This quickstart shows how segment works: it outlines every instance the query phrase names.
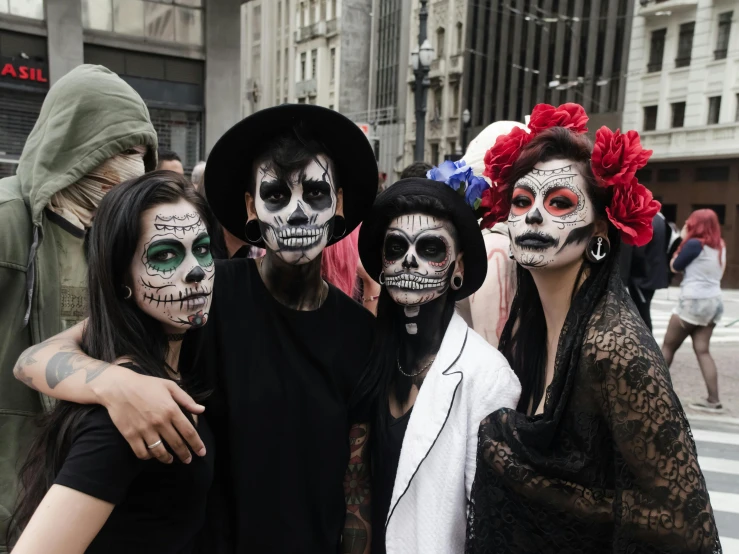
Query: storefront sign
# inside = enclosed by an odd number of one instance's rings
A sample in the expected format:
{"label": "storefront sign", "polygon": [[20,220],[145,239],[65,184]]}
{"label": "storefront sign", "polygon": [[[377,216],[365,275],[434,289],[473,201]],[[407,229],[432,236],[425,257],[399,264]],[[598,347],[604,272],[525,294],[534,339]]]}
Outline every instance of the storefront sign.
{"label": "storefront sign", "polygon": [[20,84],[29,84],[48,87],[48,67],[46,63],[33,62],[29,60],[15,60],[4,57],[0,59],[0,79],[4,82],[14,82]]}

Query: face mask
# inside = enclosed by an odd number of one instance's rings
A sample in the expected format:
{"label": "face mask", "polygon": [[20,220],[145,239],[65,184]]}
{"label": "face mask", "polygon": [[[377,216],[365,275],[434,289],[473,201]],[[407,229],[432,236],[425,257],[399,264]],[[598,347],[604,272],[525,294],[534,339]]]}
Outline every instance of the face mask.
{"label": "face mask", "polygon": [[327,157],[318,156],[303,169],[288,176],[287,180],[280,179],[270,168],[269,163],[261,165],[257,170],[255,202],[255,209],[266,248],[274,252],[286,263],[297,265],[308,263],[316,258],[327,245],[333,230],[333,221],[337,208],[337,193],[332,172]]}
{"label": "face mask", "polygon": [[163,324],[168,333],[178,333],[203,326],[208,319],[215,272],[214,262],[210,250],[210,239],[205,224],[194,207],[184,199],[177,203],[160,205],[143,212],[141,219],[142,231],[132,265],[133,290],[137,305],[143,311]]}
{"label": "face mask", "polygon": [[585,182],[574,163],[564,160],[552,160],[537,165],[530,173],[518,180],[514,187],[508,225],[511,238],[511,251],[518,264],[531,270],[566,266],[581,259],[588,241],[594,233],[594,212],[592,203],[585,193]]}
{"label": "face mask", "polygon": [[412,214],[398,217],[391,222],[385,236],[383,251],[383,264],[384,284],[389,294],[395,303],[406,306],[419,306],[442,296],[448,289],[452,275],[450,271],[458,256],[458,247],[453,226],[449,221],[422,214]]}

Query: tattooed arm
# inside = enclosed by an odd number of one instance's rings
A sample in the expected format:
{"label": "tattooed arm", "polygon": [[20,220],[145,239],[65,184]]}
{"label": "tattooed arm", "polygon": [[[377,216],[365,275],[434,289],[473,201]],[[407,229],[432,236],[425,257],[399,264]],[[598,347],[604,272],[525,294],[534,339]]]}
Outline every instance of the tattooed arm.
{"label": "tattooed arm", "polygon": [[356,424],[351,427],[350,434],[350,446],[351,452],[345,480],[345,492],[347,511],[343,536],[343,554],[369,554],[371,539],[371,498],[369,452],[369,424]]}
{"label": "tattooed arm", "polygon": [[205,448],[199,436],[180,408],[196,414],[202,413],[204,408],[198,404],[173,381],[140,375],[126,368],[90,358],[80,349],[85,321],[24,351],[14,369],[14,376],[27,385],[42,393],[55,398],[83,404],[100,404],[106,407],[113,422],[140,459],[155,457],[165,463],[172,462],[172,457],[162,443],[152,449],[147,449],[147,445],[165,441],[183,462],[188,463],[191,458],[190,448],[200,456],[205,455]]}

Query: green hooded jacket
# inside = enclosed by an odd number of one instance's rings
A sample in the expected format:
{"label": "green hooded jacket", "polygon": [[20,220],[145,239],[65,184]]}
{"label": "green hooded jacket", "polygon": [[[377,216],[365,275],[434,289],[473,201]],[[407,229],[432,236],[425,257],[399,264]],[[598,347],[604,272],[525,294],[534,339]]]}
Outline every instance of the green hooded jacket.
{"label": "green hooded jacket", "polygon": [[0,180],[0,552],[7,552],[6,529],[17,499],[17,475],[34,433],[34,417],[42,411],[42,403],[38,393],[14,378],[13,369],[18,358],[25,349],[61,332],[59,260],[54,240],[45,240],[49,224],[44,211],[52,195],[72,184],[109,158],[137,145],[149,146],[144,161],[147,172],[155,168],[157,137],[144,102],[132,88],[114,73],[101,66],[83,65],[74,69],[52,86],[44,102],[38,119],[26,142],[15,176]]}

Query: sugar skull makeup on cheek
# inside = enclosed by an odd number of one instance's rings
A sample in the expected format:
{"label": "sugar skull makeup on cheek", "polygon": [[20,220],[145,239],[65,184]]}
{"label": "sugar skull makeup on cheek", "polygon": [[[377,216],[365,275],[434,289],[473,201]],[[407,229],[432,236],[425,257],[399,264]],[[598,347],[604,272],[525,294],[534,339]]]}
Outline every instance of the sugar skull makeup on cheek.
{"label": "sugar skull makeup on cheek", "polygon": [[262,236],[267,248],[273,251],[285,262],[296,265],[307,263],[316,258],[329,242],[333,229],[333,220],[337,210],[337,191],[332,172],[327,158],[318,155],[305,168],[290,175],[285,179],[280,178],[270,167],[268,163],[260,165],[257,170],[256,189],[254,198],[255,208]]}
{"label": "sugar skull makeup on cheek", "polygon": [[552,160],[539,164],[529,173],[516,182],[512,195],[511,208],[508,221],[511,238],[511,250],[518,264],[531,269],[550,267],[560,267],[571,263],[582,257],[587,241],[594,232],[594,213],[592,202],[584,192],[585,182],[574,163],[563,160]]}
{"label": "sugar skull makeup on cheek", "polygon": [[394,302],[407,306],[419,306],[440,297],[448,290],[451,278],[451,271],[458,253],[457,243],[452,225],[447,221],[423,214],[402,215],[391,222],[386,233],[383,251],[383,277],[384,284]]}
{"label": "sugar skull makeup on cheek", "polygon": [[161,205],[146,211],[142,216],[142,230],[136,255],[132,264],[133,289],[137,304],[140,309],[162,323],[168,332],[181,332],[204,325],[208,318],[215,272],[214,262],[210,250],[210,239],[205,224],[193,206],[184,200],[174,204]]}

